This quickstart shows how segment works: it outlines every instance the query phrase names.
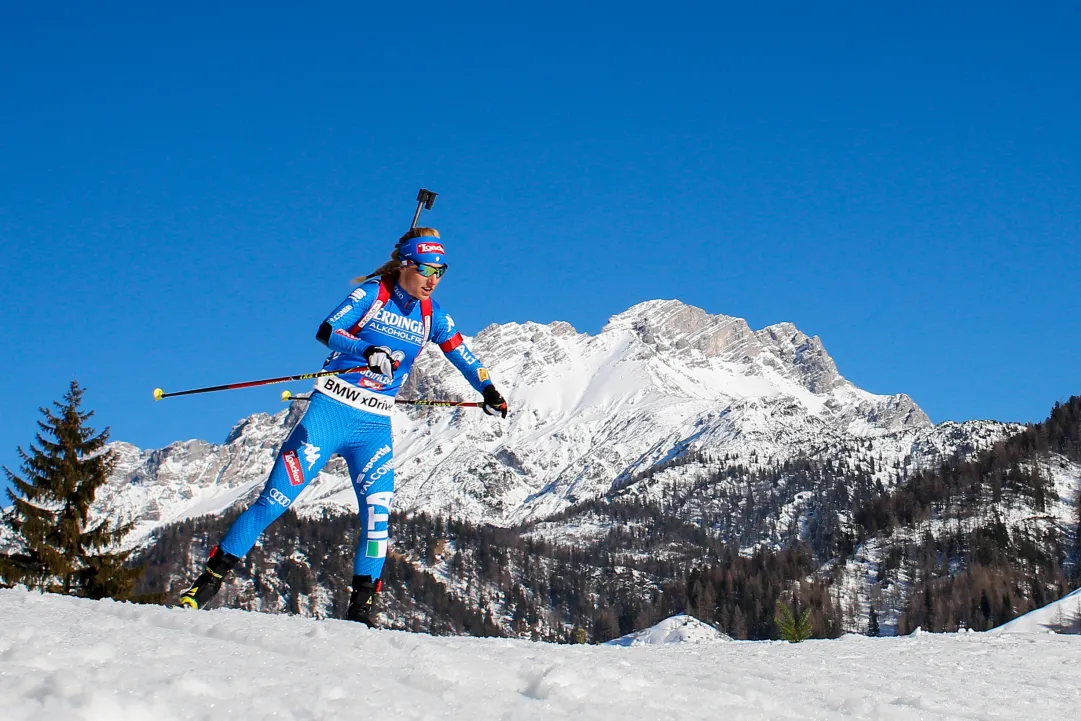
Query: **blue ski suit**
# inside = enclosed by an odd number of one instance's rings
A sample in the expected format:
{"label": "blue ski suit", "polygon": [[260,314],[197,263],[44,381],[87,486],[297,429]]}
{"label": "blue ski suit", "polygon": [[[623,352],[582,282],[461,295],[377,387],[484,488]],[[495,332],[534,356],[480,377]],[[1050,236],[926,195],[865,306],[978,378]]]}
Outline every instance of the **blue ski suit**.
{"label": "blue ski suit", "polygon": [[[332,351],[324,365],[325,370],[357,368],[356,372],[319,378],[306,413],[281,447],[260,497],[236,520],[220,543],[221,551],[240,557],[248,553],[264,530],[288,508],[335,452],[345,459],[358,501],[361,526],[353,573],[379,579],[385,559],[389,537],[388,522],[394,491],[394,471],[390,412],[395,398],[426,340],[437,342],[447,357],[479,393],[491,383],[488,372],[463,343],[451,317],[434,302],[419,302],[388,277],[366,280],[335,308],[320,327],[319,337]],[[374,347],[382,348],[396,363],[392,377],[369,370],[363,353]]]}

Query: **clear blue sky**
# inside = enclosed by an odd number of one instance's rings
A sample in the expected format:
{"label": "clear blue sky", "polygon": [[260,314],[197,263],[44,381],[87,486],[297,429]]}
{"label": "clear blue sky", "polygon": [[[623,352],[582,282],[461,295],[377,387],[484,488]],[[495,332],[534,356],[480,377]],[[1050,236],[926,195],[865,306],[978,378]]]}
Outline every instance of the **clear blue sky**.
{"label": "clear blue sky", "polygon": [[220,442],[236,420],[255,411],[277,411],[279,387],[152,403],[152,388],[177,389],[316,369],[325,353],[312,337],[321,318],[349,291],[348,279],[379,264],[411,217],[415,192],[422,184],[442,194],[429,220],[443,231],[454,258],[438,297],[469,334],[492,322],[566,320],[582,331],[597,332],[609,316],[645,299],[674,297],[714,312],[746,317],[754,328],[786,320],[822,340],[846,377],[874,393],[908,392],[935,419],[1041,420],[1053,402],[1081,391],[1081,12],[1076,4],[920,4],[899,11],[874,3],[723,4],[501,4],[471,10],[461,5],[311,4],[305,9],[260,5],[7,2],[0,6],[0,236],[3,246],[0,463],[16,467],[15,447],[32,441],[38,407],[60,396],[73,376],[88,388],[87,402],[117,438],[150,448],[193,436]]}

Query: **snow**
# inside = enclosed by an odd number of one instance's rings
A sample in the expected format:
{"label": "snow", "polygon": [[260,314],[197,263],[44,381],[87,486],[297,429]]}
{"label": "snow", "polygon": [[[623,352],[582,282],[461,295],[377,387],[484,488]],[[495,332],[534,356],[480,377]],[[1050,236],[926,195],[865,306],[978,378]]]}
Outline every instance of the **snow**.
{"label": "snow", "polygon": [[740,719],[746,721],[798,719],[1072,719],[1081,700],[1081,636],[972,633],[873,639],[857,636],[792,645],[779,642],[684,643],[628,647],[551,645],[504,639],[444,638],[367,628],[346,622],[226,610],[200,612],[69,598],[14,589],[0,592],[0,717],[6,721],[118,721],[287,719],[313,721],[369,717],[381,719]]}
{"label": "snow", "polygon": [[1018,634],[1045,633],[1081,633],[1081,589],[1077,589],[1058,600],[1014,619],[993,630],[992,633]]}
{"label": "snow", "polygon": [[730,637],[707,624],[691,616],[680,614],[664,620],[647,629],[635,632],[606,643],[605,645],[628,647],[646,645],[653,645],[689,643],[693,644],[726,642],[733,641]]}

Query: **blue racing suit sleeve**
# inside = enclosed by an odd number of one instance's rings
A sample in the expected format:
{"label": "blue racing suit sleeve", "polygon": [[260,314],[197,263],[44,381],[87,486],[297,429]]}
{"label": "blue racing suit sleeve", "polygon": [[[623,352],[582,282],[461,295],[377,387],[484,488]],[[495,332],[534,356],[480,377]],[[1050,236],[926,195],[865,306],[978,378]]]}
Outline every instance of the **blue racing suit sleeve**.
{"label": "blue racing suit sleeve", "polygon": [[365,315],[377,298],[379,282],[378,278],[365,282],[350,293],[348,297],[339,304],[322,323],[316,337],[332,350],[342,354],[360,356],[369,344],[358,339],[350,331]]}
{"label": "blue racing suit sleeve", "polygon": [[449,315],[433,302],[431,341],[437,343],[448,359],[462,374],[478,392],[482,392],[485,387],[492,385],[488,371],[476,356],[472,354],[464,343],[461,334],[455,328],[453,320]]}

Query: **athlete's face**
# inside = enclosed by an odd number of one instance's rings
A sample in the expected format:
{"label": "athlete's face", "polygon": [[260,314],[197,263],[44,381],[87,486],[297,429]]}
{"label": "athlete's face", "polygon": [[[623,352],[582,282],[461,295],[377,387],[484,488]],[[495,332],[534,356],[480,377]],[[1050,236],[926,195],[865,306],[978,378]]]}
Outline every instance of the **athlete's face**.
{"label": "athlete's face", "polygon": [[441,277],[435,274],[425,277],[419,272],[417,267],[413,265],[409,265],[402,268],[399,281],[403,289],[408,293],[415,298],[425,299],[431,296],[440,281]]}

